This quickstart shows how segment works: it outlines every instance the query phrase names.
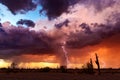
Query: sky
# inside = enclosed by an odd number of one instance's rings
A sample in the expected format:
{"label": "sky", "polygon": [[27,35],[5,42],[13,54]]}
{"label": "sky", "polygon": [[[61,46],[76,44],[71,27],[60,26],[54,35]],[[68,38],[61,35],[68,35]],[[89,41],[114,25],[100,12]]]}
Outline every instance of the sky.
{"label": "sky", "polygon": [[40,19],[46,19],[46,16],[42,15],[39,14],[39,10],[42,8],[39,6],[33,11],[30,11],[25,14],[19,14],[15,15],[10,12],[7,7],[2,4],[0,4],[0,6],[1,10],[0,8],[1,16],[0,14],[1,22],[6,22],[7,19],[10,23],[11,21],[11,24],[16,25],[16,22],[20,20],[21,19],[26,19],[36,21]]}
{"label": "sky", "polygon": [[94,66],[95,67],[96,67],[95,60],[95,53],[97,53],[99,58],[101,68],[120,68],[120,56],[119,58],[120,52],[119,50],[120,46],[120,9],[119,11],[120,5],[120,1],[118,0],[62,0],[10,0],[12,1],[4,0],[0,0],[0,24],[1,22],[0,29],[0,67],[6,67],[10,66],[11,63],[14,62],[21,68],[34,68],[49,67],[56,68],[62,65],[64,65],[68,67],[69,68],[80,68],[85,65],[89,62],[90,58],[92,58]]}

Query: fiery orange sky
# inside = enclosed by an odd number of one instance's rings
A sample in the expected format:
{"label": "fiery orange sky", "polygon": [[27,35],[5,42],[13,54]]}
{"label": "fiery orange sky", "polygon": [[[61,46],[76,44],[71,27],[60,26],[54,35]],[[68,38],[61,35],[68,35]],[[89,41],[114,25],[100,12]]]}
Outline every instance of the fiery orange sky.
{"label": "fiery orange sky", "polygon": [[[91,58],[93,59],[94,67],[96,67],[95,60],[95,53],[97,53],[99,57],[101,67],[104,68],[119,68],[120,66],[120,62],[119,64],[120,58],[120,49],[119,51],[120,47],[120,42],[119,37],[120,39],[120,34],[113,36],[110,38],[104,40],[104,41],[97,45],[93,46],[89,46],[82,49],[67,49],[68,51],[69,61],[70,59],[69,67],[72,68],[80,68],[89,61],[90,57]],[[21,57],[23,62],[18,64],[18,67],[30,68],[34,68],[47,67],[56,68],[60,66],[60,58],[58,58],[56,57],[60,55],[58,55],[54,56],[56,55],[25,55],[17,57],[16,57],[19,61],[19,57],[20,59]],[[10,62],[6,62],[2,60],[0,60],[0,65],[1,65],[0,67],[6,67],[10,66]]]}

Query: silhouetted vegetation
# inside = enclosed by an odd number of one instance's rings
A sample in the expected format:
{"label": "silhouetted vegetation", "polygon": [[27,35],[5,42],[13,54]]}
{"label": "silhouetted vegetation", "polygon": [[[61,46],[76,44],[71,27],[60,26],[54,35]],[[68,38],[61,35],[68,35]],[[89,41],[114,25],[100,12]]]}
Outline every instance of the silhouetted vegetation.
{"label": "silhouetted vegetation", "polygon": [[41,68],[41,71],[44,72],[49,72],[51,69],[48,67],[44,67],[46,68]]}
{"label": "silhouetted vegetation", "polygon": [[[22,69],[18,68],[14,69],[8,68],[2,68],[0,69],[0,73],[71,73],[84,74],[84,73],[87,74],[93,74],[97,72],[99,70],[97,69],[93,69],[93,73],[92,70],[90,67],[90,66],[89,64],[89,68],[85,66],[83,67],[85,68],[79,69],[80,68],[76,69],[68,69],[63,67],[59,68],[55,68],[53,69],[48,67],[37,69],[28,69],[20,68]],[[103,74],[107,74],[105,73],[110,74],[120,74],[120,69],[104,68],[106,69],[101,69],[101,73]]]}
{"label": "silhouetted vegetation", "polygon": [[98,74],[100,75],[101,74],[100,70],[100,66],[98,56],[96,52],[95,57],[96,55],[96,59],[95,63],[97,64],[98,70]]}
{"label": "silhouetted vegetation", "polygon": [[17,64],[14,62],[12,62],[10,68],[12,69],[16,69],[17,68]]}
{"label": "silhouetted vegetation", "polygon": [[67,67],[65,66],[60,66],[60,69],[62,73],[66,73],[67,71]]}
{"label": "silhouetted vegetation", "polygon": [[83,73],[93,74],[94,72],[92,60],[91,58],[90,60],[87,64],[82,67],[83,69]]}

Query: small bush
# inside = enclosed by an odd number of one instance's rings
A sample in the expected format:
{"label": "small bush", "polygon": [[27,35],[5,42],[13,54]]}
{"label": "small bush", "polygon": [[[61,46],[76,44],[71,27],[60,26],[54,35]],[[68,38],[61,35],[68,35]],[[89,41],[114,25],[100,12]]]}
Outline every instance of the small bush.
{"label": "small bush", "polygon": [[62,73],[66,73],[67,71],[66,66],[61,66],[60,69]]}
{"label": "small bush", "polygon": [[42,68],[42,72],[49,72],[50,70],[50,68],[48,67],[44,67],[46,68]]}

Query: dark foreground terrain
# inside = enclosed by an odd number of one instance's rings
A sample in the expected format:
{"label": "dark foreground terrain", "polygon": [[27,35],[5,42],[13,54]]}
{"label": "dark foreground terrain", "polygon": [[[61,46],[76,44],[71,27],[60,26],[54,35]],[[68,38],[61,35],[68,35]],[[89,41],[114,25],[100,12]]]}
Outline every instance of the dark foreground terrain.
{"label": "dark foreground terrain", "polygon": [[23,71],[13,71],[15,72],[10,71],[6,72],[7,71],[0,71],[0,80],[120,80],[120,73],[113,70],[111,71],[113,72],[109,71],[110,72],[103,70],[105,71],[102,71],[101,75],[96,74],[98,73],[90,74],[82,73],[72,70],[71,71],[73,72],[62,72],[56,71],[58,72],[53,71],[45,72],[33,71],[35,70],[29,71],[25,71],[25,70]]}

